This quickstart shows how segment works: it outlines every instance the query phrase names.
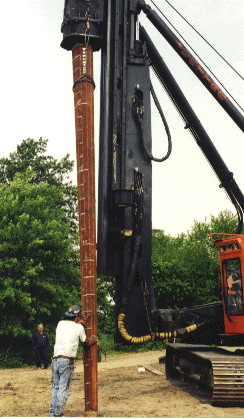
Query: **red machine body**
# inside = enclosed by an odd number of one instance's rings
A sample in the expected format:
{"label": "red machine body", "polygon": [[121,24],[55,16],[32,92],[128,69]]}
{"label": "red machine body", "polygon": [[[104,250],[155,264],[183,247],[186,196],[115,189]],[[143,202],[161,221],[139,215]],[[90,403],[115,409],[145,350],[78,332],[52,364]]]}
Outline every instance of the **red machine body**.
{"label": "red machine body", "polygon": [[[244,334],[244,319],[243,300],[244,278],[244,236],[235,234],[232,235],[226,234],[213,233],[210,239],[215,241],[219,253],[222,285],[222,292],[224,312],[225,334]],[[221,236],[221,239],[213,239],[214,235]]]}

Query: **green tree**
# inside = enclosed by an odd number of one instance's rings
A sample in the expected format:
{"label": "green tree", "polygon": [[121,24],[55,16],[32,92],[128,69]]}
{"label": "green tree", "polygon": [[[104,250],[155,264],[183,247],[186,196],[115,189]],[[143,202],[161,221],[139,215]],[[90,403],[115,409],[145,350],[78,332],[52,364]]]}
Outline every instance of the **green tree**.
{"label": "green tree", "polygon": [[210,221],[200,222],[195,221],[191,231],[186,234],[182,234],[176,238],[165,236],[163,231],[155,230],[152,235],[152,246],[153,250],[152,261],[152,272],[154,285],[158,308],[169,308],[176,309],[185,308],[217,301],[220,297],[221,287],[221,282],[218,252],[214,244],[209,238],[211,233],[234,233],[237,226],[237,217],[233,215],[230,211],[223,211],[216,217],[211,216]]}
{"label": "green tree", "polygon": [[99,334],[111,335],[113,336],[115,329],[115,278],[111,277],[98,277],[97,280],[97,322],[98,330]]}
{"label": "green tree", "polygon": [[28,168],[25,172],[17,173],[10,182],[0,185],[0,312],[1,318],[0,337],[1,343],[5,348],[18,343],[30,345],[29,340],[38,323],[43,323],[50,326],[58,322],[69,305],[80,302],[80,289],[79,256],[77,249],[77,236],[70,234],[70,222],[64,217],[64,209],[58,203],[62,198],[63,191],[54,185],[50,185],[44,182],[34,183],[36,174]]}
{"label": "green tree", "polygon": [[[75,303],[80,305],[80,275],[78,242],[77,201],[77,189],[69,180],[69,175],[73,168],[73,164],[67,155],[59,161],[48,155],[47,150],[48,141],[41,138],[37,141],[29,138],[17,146],[17,150],[5,158],[0,159],[0,192],[2,204],[2,213],[0,257],[0,311],[2,315],[1,340],[5,353],[7,347],[12,348],[16,355],[16,342],[22,353],[26,342],[30,345],[29,340],[38,323],[42,322],[50,332],[54,331],[58,321],[64,317],[64,313],[68,306]],[[114,283],[114,278],[97,278],[98,330],[99,334],[113,334],[114,326],[114,307],[113,303]],[[51,332],[52,342],[54,336]]]}
{"label": "green tree", "polygon": [[74,162],[69,159],[69,153],[59,161],[51,156],[47,154],[47,149],[48,141],[41,138],[37,141],[29,138],[27,140],[23,140],[17,147],[17,151],[10,153],[9,158],[0,158],[0,184],[5,184],[9,185],[13,180],[16,173],[23,173],[28,169],[32,169],[34,172],[31,182],[37,184],[44,182],[51,186],[57,186],[62,193],[59,197],[59,201],[57,204],[65,211],[65,215],[64,219],[72,220],[71,227],[75,231],[77,227],[77,189],[68,178],[73,169]]}

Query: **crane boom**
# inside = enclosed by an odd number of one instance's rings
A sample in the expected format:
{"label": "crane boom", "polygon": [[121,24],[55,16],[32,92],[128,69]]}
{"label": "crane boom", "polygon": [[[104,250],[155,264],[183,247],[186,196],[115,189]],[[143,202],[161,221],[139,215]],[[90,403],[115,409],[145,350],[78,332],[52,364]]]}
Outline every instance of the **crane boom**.
{"label": "crane boom", "polygon": [[207,89],[215,99],[225,110],[242,131],[244,132],[244,118],[243,116],[231,101],[224,92],[221,87],[219,87],[215,80],[210,76],[206,70],[197,60],[194,56],[171,30],[166,24],[151,7],[146,4],[144,0],[140,0],[139,5],[148,18],[177,53],[183,60],[186,64],[193,72],[196,76]]}

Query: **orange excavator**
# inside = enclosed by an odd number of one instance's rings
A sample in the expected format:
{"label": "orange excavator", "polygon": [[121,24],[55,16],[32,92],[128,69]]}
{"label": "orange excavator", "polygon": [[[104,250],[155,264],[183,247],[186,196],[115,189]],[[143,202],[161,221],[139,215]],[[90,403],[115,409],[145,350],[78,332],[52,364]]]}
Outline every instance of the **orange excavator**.
{"label": "orange excavator", "polygon": [[[206,321],[201,324],[192,342],[200,341],[202,335],[210,334],[212,340],[217,346],[210,346],[208,341],[208,345],[191,343],[177,343],[168,345],[166,353],[166,371],[168,379],[174,382],[182,383],[182,380],[195,385],[201,390],[208,390],[211,404],[221,406],[243,406],[244,388],[244,324],[243,298],[244,276],[244,236],[236,234],[225,234],[213,233],[210,238],[214,241],[219,252],[222,283],[222,301],[218,304],[219,313],[215,312],[210,322]],[[207,305],[202,307],[197,307],[190,309],[191,313],[195,313],[206,310],[205,315],[209,316],[211,308]],[[218,303],[213,305],[216,311]],[[215,340],[212,338],[215,333]]]}

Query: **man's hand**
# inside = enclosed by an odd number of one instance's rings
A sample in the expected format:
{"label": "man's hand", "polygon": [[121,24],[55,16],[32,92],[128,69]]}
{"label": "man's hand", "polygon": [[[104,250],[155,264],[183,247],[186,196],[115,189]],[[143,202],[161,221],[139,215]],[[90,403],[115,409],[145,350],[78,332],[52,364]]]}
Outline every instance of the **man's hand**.
{"label": "man's hand", "polygon": [[88,347],[90,347],[99,341],[98,340],[94,335],[90,336],[89,338],[87,337],[84,343],[85,346]]}

